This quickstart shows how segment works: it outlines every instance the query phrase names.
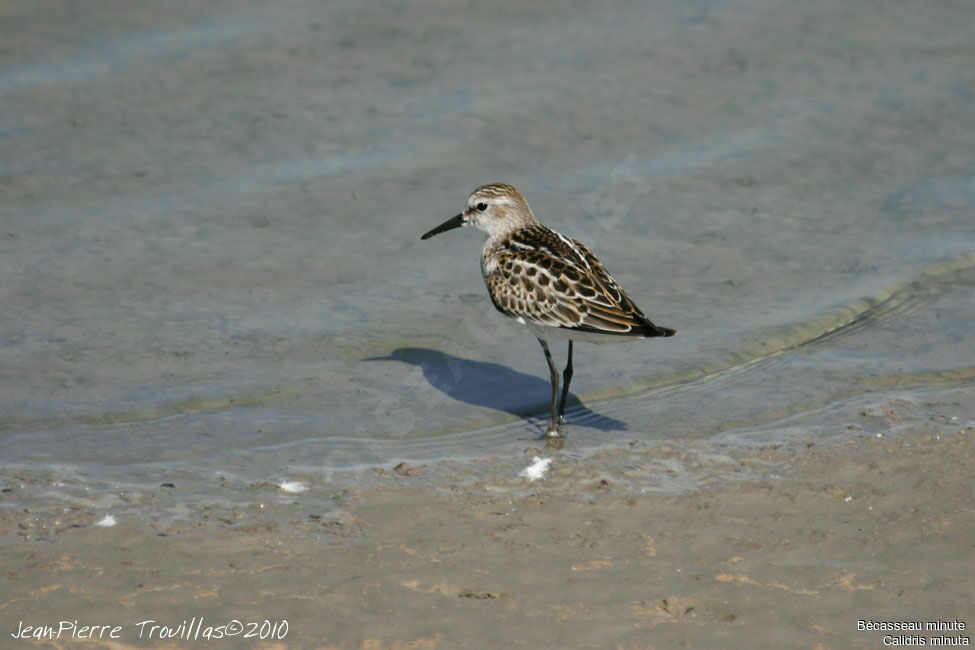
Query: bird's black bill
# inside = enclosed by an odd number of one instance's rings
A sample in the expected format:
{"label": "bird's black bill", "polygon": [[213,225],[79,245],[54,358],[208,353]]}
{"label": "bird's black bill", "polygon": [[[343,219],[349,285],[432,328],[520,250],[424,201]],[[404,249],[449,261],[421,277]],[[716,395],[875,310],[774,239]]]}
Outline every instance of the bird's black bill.
{"label": "bird's black bill", "polygon": [[433,236],[449,230],[464,226],[463,214],[458,214],[450,219],[421,236],[421,240],[426,240]]}

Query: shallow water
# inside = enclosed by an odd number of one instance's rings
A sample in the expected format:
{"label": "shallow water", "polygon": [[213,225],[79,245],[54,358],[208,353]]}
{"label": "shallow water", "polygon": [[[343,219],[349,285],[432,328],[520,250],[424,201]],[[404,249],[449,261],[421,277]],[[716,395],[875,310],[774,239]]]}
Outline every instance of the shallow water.
{"label": "shallow water", "polygon": [[[268,499],[326,509],[343,487],[380,480],[402,461],[422,466],[423,481],[514,480],[543,430],[549,389],[542,351],[529,334],[493,311],[478,271],[479,233],[458,230],[421,243],[419,235],[459,210],[474,185],[510,181],[525,193],[542,222],[589,244],[653,320],[681,331],[674,339],[578,348],[565,458],[588,458],[601,449],[700,441],[844,436],[865,406],[900,399],[922,407],[975,386],[975,132],[970,11],[947,2],[904,7],[756,2],[582,5],[544,12],[515,3],[483,14],[477,7],[414,2],[383,5],[295,2],[266,9],[255,3],[216,3],[203,8],[107,6],[72,15],[55,3],[15,3],[1,8],[0,113],[0,481],[4,506],[41,512],[71,506],[88,516],[197,517],[209,509],[246,509]],[[721,472],[706,466],[679,473],[666,489],[686,489]],[[290,478],[307,484],[306,493],[281,493],[276,486]],[[658,484],[651,472],[635,491]]]}

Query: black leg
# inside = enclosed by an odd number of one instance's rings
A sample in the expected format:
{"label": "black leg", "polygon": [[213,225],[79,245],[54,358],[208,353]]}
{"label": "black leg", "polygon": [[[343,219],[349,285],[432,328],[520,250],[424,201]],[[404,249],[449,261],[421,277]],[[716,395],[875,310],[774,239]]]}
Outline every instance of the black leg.
{"label": "black leg", "polygon": [[573,351],[573,341],[570,339],[568,343],[568,359],[567,364],[563,373],[563,385],[560,404],[558,412],[559,423],[564,425],[564,419],[563,417],[569,391],[569,386],[573,373],[572,359]]}
{"label": "black leg", "polygon": [[542,338],[537,339],[543,348],[550,371],[550,376],[552,387],[551,421],[546,433],[547,437],[556,437],[560,436],[557,417],[557,403],[558,393],[559,375],[547,344]]}

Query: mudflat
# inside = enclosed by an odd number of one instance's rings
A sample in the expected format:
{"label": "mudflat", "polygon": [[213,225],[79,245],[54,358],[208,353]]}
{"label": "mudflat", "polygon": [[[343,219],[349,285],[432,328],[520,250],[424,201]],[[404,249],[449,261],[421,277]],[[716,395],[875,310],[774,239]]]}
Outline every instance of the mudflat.
{"label": "mudflat", "polygon": [[[256,511],[248,521],[161,525],[130,521],[111,528],[74,525],[29,542],[11,515],[3,518],[3,645],[27,645],[39,635],[65,648],[87,626],[84,647],[191,647],[219,637],[231,647],[414,648],[494,647],[677,648],[753,647],[758,648],[868,648],[911,644],[908,637],[971,642],[975,596],[972,583],[975,523],[971,486],[975,453],[975,426],[934,420],[893,435],[862,434],[829,446],[811,442],[737,449],[729,460],[765,468],[764,478],[674,496],[616,490],[613,472],[585,472],[601,459],[554,461],[550,472],[523,493],[491,496],[486,489],[416,486],[412,471],[390,476],[389,486],[344,494],[348,507],[336,514],[291,521],[275,521]],[[877,416],[896,427],[900,405],[892,400]],[[660,455],[662,451],[636,445],[614,453]],[[691,445],[671,450],[675,454],[692,453]],[[568,486],[585,481],[590,491]]]}

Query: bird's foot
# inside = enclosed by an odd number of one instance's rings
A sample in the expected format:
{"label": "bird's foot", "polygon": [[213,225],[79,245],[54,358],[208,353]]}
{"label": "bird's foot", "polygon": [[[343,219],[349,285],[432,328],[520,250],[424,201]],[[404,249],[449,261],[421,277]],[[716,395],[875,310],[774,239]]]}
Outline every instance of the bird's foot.
{"label": "bird's foot", "polygon": [[545,436],[548,438],[559,438],[563,437],[562,429],[565,423],[564,419],[560,417],[558,422],[554,421],[550,422],[547,430]]}

